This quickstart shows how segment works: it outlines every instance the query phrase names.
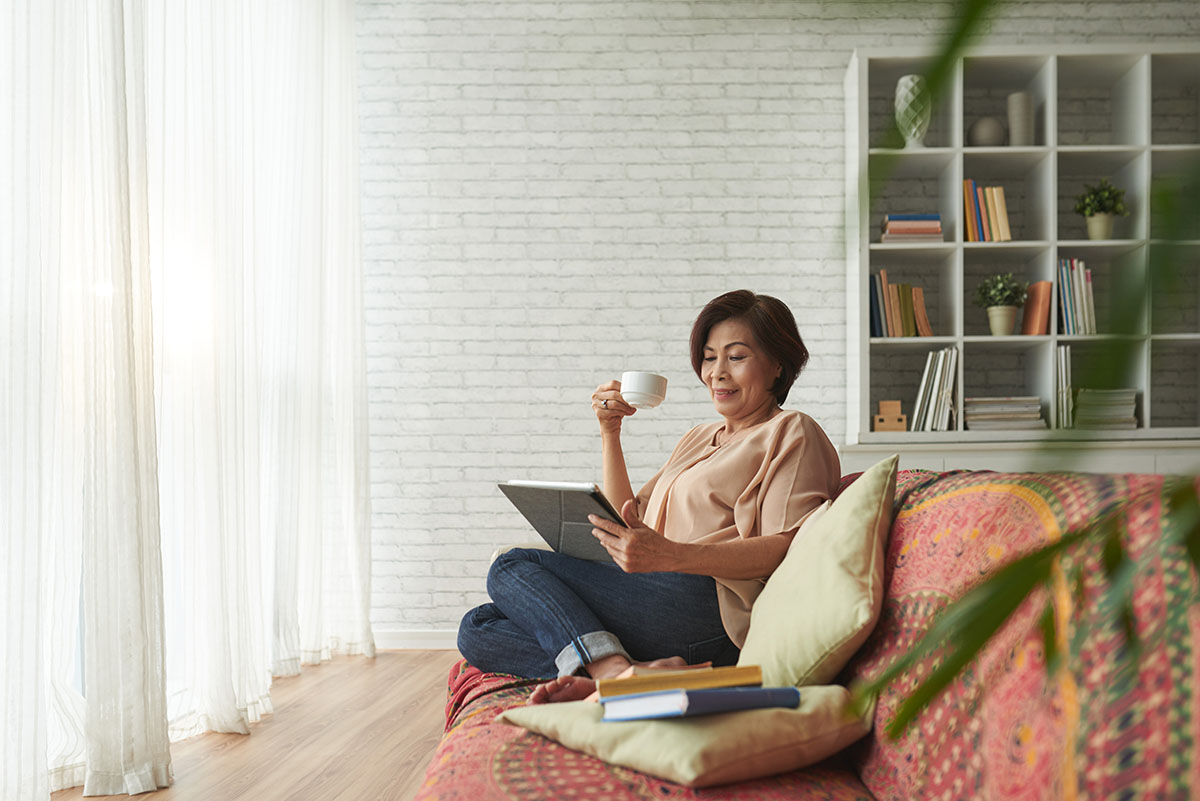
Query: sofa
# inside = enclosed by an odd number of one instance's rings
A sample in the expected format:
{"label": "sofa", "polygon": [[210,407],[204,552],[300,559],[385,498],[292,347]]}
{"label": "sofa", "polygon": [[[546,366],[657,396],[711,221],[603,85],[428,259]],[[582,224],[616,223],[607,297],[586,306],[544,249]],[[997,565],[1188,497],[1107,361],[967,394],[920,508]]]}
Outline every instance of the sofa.
{"label": "sofa", "polygon": [[[1130,659],[1123,627],[1103,596],[1102,549],[1098,546],[1069,551],[1048,592],[1025,603],[958,678],[895,740],[884,731],[906,693],[939,662],[937,652],[891,685],[878,699],[871,732],[849,748],[804,770],[696,790],[575,752],[539,735],[494,720],[500,712],[525,702],[535,683],[510,676],[484,673],[460,661],[449,675],[445,731],[417,797],[420,801],[539,799],[796,799],[906,801],[913,799],[1184,799],[1200,793],[1200,704],[1194,680],[1200,622],[1196,576],[1182,546],[1165,546],[1163,533],[1178,522],[1165,512],[1163,475],[899,471],[887,544],[883,609],[874,630],[837,678],[840,685],[877,675],[919,639],[939,611],[1009,561],[1088,523],[1115,504],[1124,503],[1124,549],[1138,561],[1133,592],[1133,623],[1141,653]],[[1047,596],[1068,628],[1060,634],[1074,643],[1062,669],[1047,673],[1039,617]],[[1067,586],[1075,566],[1086,579],[1077,586]]]}

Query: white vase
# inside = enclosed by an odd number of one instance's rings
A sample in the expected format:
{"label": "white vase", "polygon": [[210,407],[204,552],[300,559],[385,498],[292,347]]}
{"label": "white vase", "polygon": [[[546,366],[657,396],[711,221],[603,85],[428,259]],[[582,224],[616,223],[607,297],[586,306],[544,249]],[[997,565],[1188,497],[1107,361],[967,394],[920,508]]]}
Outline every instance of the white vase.
{"label": "white vase", "polygon": [[1007,96],[1007,105],[1009,140],[1009,146],[1032,146],[1034,142],[1034,116],[1031,95],[1027,92],[1015,92]]}
{"label": "white vase", "polygon": [[894,105],[896,123],[905,140],[905,148],[924,148],[923,138],[928,130],[931,118],[931,102],[924,77],[916,74],[902,75],[896,85]]}
{"label": "white vase", "polygon": [[1108,240],[1112,238],[1114,216],[1109,213],[1098,213],[1085,218],[1087,226],[1088,236],[1089,240]]}
{"label": "white vase", "polygon": [[1006,336],[1014,333],[1018,306],[994,306],[987,309],[990,331],[993,336]]}

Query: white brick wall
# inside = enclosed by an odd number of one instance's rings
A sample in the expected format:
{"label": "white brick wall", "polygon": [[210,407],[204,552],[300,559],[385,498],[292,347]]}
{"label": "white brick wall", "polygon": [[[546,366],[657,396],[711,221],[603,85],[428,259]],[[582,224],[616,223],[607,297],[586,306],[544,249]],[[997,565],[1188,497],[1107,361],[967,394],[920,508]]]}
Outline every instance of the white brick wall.
{"label": "white brick wall", "polygon": [[[357,11],[374,516],[373,619],[381,646],[426,643],[433,632],[452,631],[467,608],[484,600],[485,562],[496,544],[530,539],[531,533],[493,485],[515,477],[598,479],[598,440],[587,398],[595,385],[631,368],[659,370],[670,378],[668,402],[628,422],[625,447],[634,484],[649,478],[687,427],[714,416],[687,363],[686,340],[694,313],[715,294],[740,286],[776,295],[793,307],[813,357],[787,405],[812,413],[837,442],[844,432],[843,195],[842,77],[852,48],[936,42],[957,2],[693,2],[686,0],[543,2],[424,2],[362,0]],[[1009,2],[989,28],[990,43],[1180,39],[1200,35],[1200,5],[1187,2]]]}

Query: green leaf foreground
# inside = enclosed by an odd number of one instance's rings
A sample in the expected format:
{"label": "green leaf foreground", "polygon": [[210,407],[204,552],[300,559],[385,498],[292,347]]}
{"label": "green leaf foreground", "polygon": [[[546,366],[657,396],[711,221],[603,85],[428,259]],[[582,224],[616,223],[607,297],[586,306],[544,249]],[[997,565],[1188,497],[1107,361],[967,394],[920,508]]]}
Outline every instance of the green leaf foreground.
{"label": "green leaf foreground", "polygon": [[[1140,499],[1128,499],[1077,531],[1070,531],[1054,543],[1012,561],[943,610],[920,641],[873,680],[853,687],[854,706],[862,713],[886,687],[935,651],[946,649],[946,657],[907,697],[886,729],[891,738],[899,737],[918,713],[961,673],[990,639],[1036,589],[1049,586],[1057,559],[1070,548],[1108,545],[1104,558],[1106,586],[1097,608],[1112,610],[1126,639],[1125,661],[1136,660],[1140,650],[1132,607],[1132,590],[1137,567],[1121,544],[1123,512]],[[1076,386],[1121,387],[1135,360],[1135,342],[1119,335],[1141,332],[1152,286],[1170,293],[1178,292],[1186,253],[1179,243],[1200,215],[1200,159],[1194,159],[1177,183],[1157,180],[1151,190],[1156,219],[1161,222],[1162,238],[1149,249],[1148,271],[1142,279],[1133,271],[1118,271],[1113,297],[1123,299],[1113,307],[1112,332],[1116,337],[1083,358],[1076,376]],[[948,36],[926,72],[926,91],[933,101],[940,97],[949,85],[955,65],[987,16],[1003,4],[998,0],[963,0]],[[1193,479],[1170,477],[1165,485],[1167,516],[1164,546],[1183,546],[1195,571],[1200,575],[1200,502]],[[1045,603],[1039,619],[1048,673],[1058,670],[1069,655],[1060,652],[1053,603]],[[1074,590],[1076,610],[1086,608],[1086,577],[1078,567],[1068,579]],[[886,182],[898,159],[892,154],[879,157],[879,186]],[[896,150],[903,146],[903,138],[893,120],[883,146]],[[1076,652],[1089,631],[1086,622],[1077,620],[1075,635],[1067,646]]]}

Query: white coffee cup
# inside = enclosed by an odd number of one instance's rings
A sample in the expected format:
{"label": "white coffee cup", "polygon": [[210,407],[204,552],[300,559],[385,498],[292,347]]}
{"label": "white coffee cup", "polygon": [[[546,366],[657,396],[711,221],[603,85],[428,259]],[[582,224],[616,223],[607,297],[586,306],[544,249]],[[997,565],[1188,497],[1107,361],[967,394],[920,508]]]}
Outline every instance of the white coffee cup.
{"label": "white coffee cup", "polygon": [[624,401],[635,408],[654,408],[664,400],[667,386],[667,379],[663,376],[651,372],[627,371],[622,374],[621,381],[621,395]]}

